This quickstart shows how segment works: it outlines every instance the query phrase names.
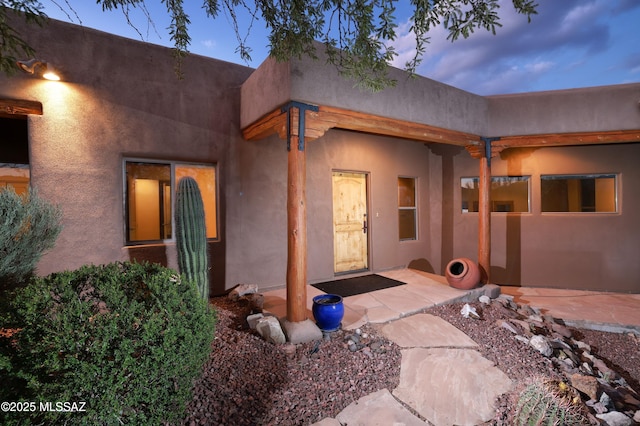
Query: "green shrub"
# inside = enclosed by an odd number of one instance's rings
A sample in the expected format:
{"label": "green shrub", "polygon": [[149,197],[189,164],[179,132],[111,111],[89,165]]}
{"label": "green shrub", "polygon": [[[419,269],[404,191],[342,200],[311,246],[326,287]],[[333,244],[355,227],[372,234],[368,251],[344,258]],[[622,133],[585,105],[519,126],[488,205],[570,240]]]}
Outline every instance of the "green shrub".
{"label": "green shrub", "polygon": [[201,374],[202,366],[209,357],[214,336],[215,314],[199,296],[196,287],[171,270],[155,264],[138,264],[125,262],[99,266],[86,266],[76,271],[56,273],[44,278],[34,279],[30,285],[18,291],[13,303],[14,321],[24,327],[9,340],[5,339],[4,352],[11,365],[5,367],[8,377],[1,401],[68,402],[86,403],[86,412],[39,412],[12,414],[5,421],[17,423],[94,424],[157,424],[179,420],[190,397],[194,378]]}
{"label": "green shrub", "polygon": [[53,247],[62,227],[60,223],[62,214],[60,210],[39,197],[35,191],[31,191],[21,196],[16,194],[12,186],[0,190],[0,289],[10,288],[26,280],[33,271],[42,254]]}

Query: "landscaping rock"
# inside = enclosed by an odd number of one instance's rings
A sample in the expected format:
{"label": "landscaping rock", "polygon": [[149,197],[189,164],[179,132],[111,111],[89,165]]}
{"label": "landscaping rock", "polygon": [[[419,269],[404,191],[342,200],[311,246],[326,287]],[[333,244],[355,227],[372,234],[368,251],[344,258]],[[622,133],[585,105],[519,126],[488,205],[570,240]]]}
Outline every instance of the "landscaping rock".
{"label": "landscaping rock", "polygon": [[286,340],[284,333],[277,318],[272,316],[268,316],[270,317],[265,317],[259,320],[256,325],[256,330],[260,335],[264,339],[269,342],[276,344],[284,344]]}
{"label": "landscaping rock", "polygon": [[596,378],[592,376],[588,376],[580,374],[574,374],[570,376],[571,384],[574,388],[588,396],[592,400],[597,400],[598,382]]}
{"label": "landscaping rock", "polygon": [[485,295],[492,299],[497,299],[501,294],[501,289],[499,285],[493,284],[486,284],[483,286],[484,294]]}
{"label": "landscaping rock", "polygon": [[249,294],[258,293],[258,286],[255,284],[239,284],[232,289],[228,296],[230,300],[238,300],[242,296]]}
{"label": "landscaping rock", "polygon": [[553,354],[553,350],[549,342],[544,336],[538,335],[534,335],[529,339],[529,343],[533,348],[537,350],[542,354],[547,357],[549,357]]}
{"label": "landscaping rock", "polygon": [[604,421],[607,426],[631,426],[635,423],[634,420],[622,413],[616,411],[612,411],[612,412],[600,414],[596,414],[597,418]]}

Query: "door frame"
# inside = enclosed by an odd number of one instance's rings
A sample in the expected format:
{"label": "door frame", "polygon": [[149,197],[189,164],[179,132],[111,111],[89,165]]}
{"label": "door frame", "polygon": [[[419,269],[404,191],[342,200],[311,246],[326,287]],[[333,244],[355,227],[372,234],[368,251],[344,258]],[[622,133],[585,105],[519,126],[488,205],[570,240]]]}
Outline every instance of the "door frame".
{"label": "door frame", "polygon": [[[365,193],[365,207],[367,218],[367,230],[366,247],[367,267],[361,269],[337,272],[335,271],[335,267],[333,269],[334,276],[357,275],[361,275],[372,270],[372,252],[372,240],[371,235],[372,231],[371,214],[370,216],[371,204],[371,173],[372,172],[352,169],[332,168],[331,171],[331,181],[332,201],[333,199],[333,177],[335,173],[348,173],[364,175],[366,188]],[[332,235],[332,260],[335,266],[335,246],[333,242],[335,231],[333,230],[334,222],[333,201],[332,203],[332,213],[331,217]]]}

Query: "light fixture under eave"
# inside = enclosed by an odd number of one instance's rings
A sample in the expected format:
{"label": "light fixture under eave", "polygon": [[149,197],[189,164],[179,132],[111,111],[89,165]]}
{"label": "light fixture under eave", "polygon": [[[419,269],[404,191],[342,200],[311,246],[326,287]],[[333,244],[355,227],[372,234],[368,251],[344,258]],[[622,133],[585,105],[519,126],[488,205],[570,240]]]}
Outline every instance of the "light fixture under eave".
{"label": "light fixture under eave", "polygon": [[38,75],[45,79],[55,81],[59,81],[60,77],[50,65],[46,62],[41,60],[35,59],[24,61],[17,61],[17,64],[24,72],[35,75],[37,70],[39,70]]}

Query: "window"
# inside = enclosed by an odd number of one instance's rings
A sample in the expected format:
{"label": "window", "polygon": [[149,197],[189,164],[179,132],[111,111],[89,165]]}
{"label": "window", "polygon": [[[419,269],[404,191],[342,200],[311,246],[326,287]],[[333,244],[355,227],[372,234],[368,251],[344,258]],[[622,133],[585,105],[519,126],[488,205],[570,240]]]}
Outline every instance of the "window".
{"label": "window", "polygon": [[[497,176],[491,178],[491,184],[490,195],[492,212],[529,212],[529,176]],[[471,178],[461,178],[461,185],[462,213],[474,212],[478,212],[479,204],[479,178],[473,177]]]}
{"label": "window", "polygon": [[416,184],[416,179],[408,177],[398,177],[398,184],[399,238],[401,241],[406,240],[417,240],[417,221]]}
{"label": "window", "polygon": [[168,162],[155,162],[144,160],[125,160],[126,187],[125,192],[126,232],[127,243],[135,244],[161,241],[173,239],[174,234],[173,225],[173,209],[174,189],[181,178],[187,176],[193,177],[197,181],[202,195],[205,211],[205,218],[208,238],[217,238],[217,183],[215,166],[203,164],[191,164]]}
{"label": "window", "polygon": [[595,175],[551,175],[541,176],[541,208],[542,212],[617,212],[616,174],[597,174]]}
{"label": "window", "polygon": [[29,188],[30,176],[28,138],[28,129],[26,116],[17,116],[9,118],[0,117],[0,161],[0,189],[9,186],[13,187],[17,194],[21,194],[27,192]]}

